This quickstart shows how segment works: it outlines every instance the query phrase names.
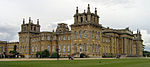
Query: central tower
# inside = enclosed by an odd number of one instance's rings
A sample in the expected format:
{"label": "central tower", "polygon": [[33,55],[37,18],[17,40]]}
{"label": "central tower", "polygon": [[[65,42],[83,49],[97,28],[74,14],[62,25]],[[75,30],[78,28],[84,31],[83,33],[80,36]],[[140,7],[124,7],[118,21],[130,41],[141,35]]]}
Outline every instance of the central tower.
{"label": "central tower", "polygon": [[100,41],[102,36],[101,35],[101,31],[102,27],[100,23],[99,25],[99,16],[97,14],[97,10],[95,7],[95,11],[93,14],[90,10],[90,5],[88,4],[87,12],[86,13],[85,9],[83,13],[79,13],[78,8],[77,6],[76,10],[76,14],[74,16],[74,24],[71,25],[71,43],[72,47],[70,48],[72,48],[71,53],[76,56],[80,56],[81,53],[82,55],[82,53],[89,56],[101,56],[101,49],[100,51],[101,45],[101,41]]}

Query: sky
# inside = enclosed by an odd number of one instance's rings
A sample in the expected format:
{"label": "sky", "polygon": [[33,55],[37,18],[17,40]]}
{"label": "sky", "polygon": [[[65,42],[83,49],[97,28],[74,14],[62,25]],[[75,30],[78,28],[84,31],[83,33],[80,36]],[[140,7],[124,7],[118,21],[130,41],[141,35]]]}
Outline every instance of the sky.
{"label": "sky", "polygon": [[77,5],[79,9],[79,12],[83,12],[85,8],[86,11],[87,9],[87,5],[90,4],[91,10],[91,12],[94,12],[95,7],[96,7],[98,11],[98,15],[100,16],[100,21],[99,23],[106,27],[121,29],[128,27],[133,31],[136,32],[137,28],[138,29],[141,31],[142,35],[142,39],[144,40],[145,50],[150,51],[150,23],[149,25],[150,19],[150,7],[149,9],[150,4],[150,0],[0,0],[0,41],[18,41],[18,32],[19,32],[21,28],[20,27],[22,23],[23,18],[25,18],[27,24],[28,22],[28,18],[31,17],[34,23],[36,23],[36,19],[40,19],[41,31],[51,31],[54,29],[56,29],[57,24],[60,23],[66,23],[69,25],[74,23],[73,18],[73,16],[75,13]]}

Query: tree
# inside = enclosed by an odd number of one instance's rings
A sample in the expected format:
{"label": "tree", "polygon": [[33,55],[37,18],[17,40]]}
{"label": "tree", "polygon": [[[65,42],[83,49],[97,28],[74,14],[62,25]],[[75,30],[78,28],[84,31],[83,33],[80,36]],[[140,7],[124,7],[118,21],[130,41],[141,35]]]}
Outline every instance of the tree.
{"label": "tree", "polygon": [[16,51],[17,47],[15,44],[12,52],[11,50],[9,53],[13,54],[14,58],[16,54],[17,55],[20,54]]}

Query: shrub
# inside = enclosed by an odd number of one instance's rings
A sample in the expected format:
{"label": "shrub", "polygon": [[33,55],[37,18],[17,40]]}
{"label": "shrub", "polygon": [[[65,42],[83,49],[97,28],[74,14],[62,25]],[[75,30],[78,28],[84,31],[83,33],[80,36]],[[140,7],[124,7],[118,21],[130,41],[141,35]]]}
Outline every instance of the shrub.
{"label": "shrub", "polygon": [[80,54],[80,58],[87,58],[88,56],[86,54],[82,53]]}
{"label": "shrub", "polygon": [[52,53],[51,58],[59,58],[60,57],[58,53],[54,52],[56,53]]}

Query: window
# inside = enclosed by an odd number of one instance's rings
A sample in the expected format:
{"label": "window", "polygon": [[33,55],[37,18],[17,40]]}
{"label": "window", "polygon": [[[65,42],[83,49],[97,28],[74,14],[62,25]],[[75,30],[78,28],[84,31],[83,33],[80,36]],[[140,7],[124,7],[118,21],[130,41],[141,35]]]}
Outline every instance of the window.
{"label": "window", "polygon": [[93,45],[95,46],[95,52],[97,52],[97,45]]}
{"label": "window", "polygon": [[47,39],[50,40],[50,36],[48,36]]}
{"label": "window", "polygon": [[104,54],[105,47],[103,45],[103,52]]}
{"label": "window", "polygon": [[94,30],[92,33],[92,38],[94,38]]}
{"label": "window", "polygon": [[91,45],[89,45],[89,52],[91,52]]}
{"label": "window", "polygon": [[83,51],[82,50],[82,45],[80,43],[79,48],[79,52]]}
{"label": "window", "polygon": [[37,52],[37,45],[35,48],[35,52]]}
{"label": "window", "polygon": [[95,40],[97,37],[97,32],[95,32]]}
{"label": "window", "polygon": [[52,50],[53,53],[55,50],[55,45],[53,45]]}
{"label": "window", "polygon": [[36,31],[36,27],[34,27],[34,31]]}
{"label": "window", "polygon": [[61,53],[61,45],[59,45],[59,50]]}
{"label": "window", "polygon": [[70,45],[68,45],[68,52],[70,52]]}
{"label": "window", "polygon": [[77,32],[75,31],[74,35],[75,33],[75,39],[77,39]]}
{"label": "window", "polygon": [[66,50],[65,52],[66,49],[66,46],[64,44],[64,50],[63,48],[65,54]]}
{"label": "window", "polygon": [[100,52],[100,45],[98,45],[98,52]]}
{"label": "window", "polygon": [[98,32],[98,40],[100,40],[100,32]]}
{"label": "window", "polygon": [[68,40],[70,40],[70,36],[68,36]]}
{"label": "window", "polygon": [[64,40],[66,40],[66,37],[64,35]]}
{"label": "window", "polygon": [[77,51],[77,44],[75,44],[74,48],[75,50],[75,54]]}
{"label": "window", "polygon": [[49,43],[47,47],[48,51],[50,51],[50,47]]}
{"label": "window", "polygon": [[1,52],[3,52],[3,45],[1,48]]}
{"label": "window", "polygon": [[44,45],[42,45],[41,48],[42,51],[44,51]]}
{"label": "window", "polygon": [[82,38],[82,32],[80,30],[79,33],[80,38]]}
{"label": "window", "polygon": [[81,17],[81,24],[83,21],[83,17]]}
{"label": "window", "polygon": [[32,52],[34,52],[34,47],[32,45]]}
{"label": "window", "polygon": [[59,40],[61,40],[61,36],[60,35]]}
{"label": "window", "polygon": [[94,45],[92,45],[92,52],[94,52]]}
{"label": "window", "polygon": [[84,31],[84,38],[88,37],[87,36],[87,31]]}
{"label": "window", "polygon": [[84,44],[84,52],[88,51],[87,50],[87,46],[88,45]]}
{"label": "window", "polygon": [[42,36],[42,40],[44,40],[44,36]]}

